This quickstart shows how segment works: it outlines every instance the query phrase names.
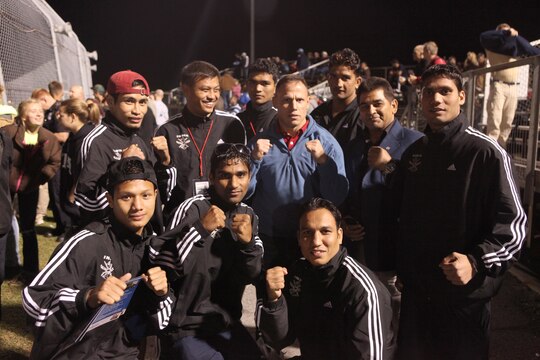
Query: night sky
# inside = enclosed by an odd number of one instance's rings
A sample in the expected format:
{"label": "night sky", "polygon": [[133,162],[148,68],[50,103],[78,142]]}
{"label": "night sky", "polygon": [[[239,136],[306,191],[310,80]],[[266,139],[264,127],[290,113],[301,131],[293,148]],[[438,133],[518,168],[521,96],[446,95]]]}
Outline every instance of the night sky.
{"label": "night sky", "polygon": [[[326,50],[330,53],[344,47],[349,47],[358,52],[361,58],[371,66],[386,66],[392,58],[397,58],[406,64],[412,63],[411,54],[413,46],[431,39],[439,44],[439,56],[455,55],[462,61],[468,50],[480,51],[479,34],[483,31],[494,28],[498,23],[508,22],[530,41],[540,38],[540,29],[538,25],[538,7],[535,0],[498,1],[494,0],[444,1],[326,0],[256,0],[256,57],[277,56],[294,59],[297,48],[301,47],[308,51]],[[249,51],[249,0],[156,0],[152,1],[132,0],[49,0],[48,2],[65,21],[69,21],[88,51],[97,50],[99,54],[98,71],[94,73],[94,82],[105,83],[111,73],[128,68],[143,74],[153,88],[169,89],[178,85],[179,74],[182,66],[193,60],[207,60],[221,69],[230,66],[236,52]]]}

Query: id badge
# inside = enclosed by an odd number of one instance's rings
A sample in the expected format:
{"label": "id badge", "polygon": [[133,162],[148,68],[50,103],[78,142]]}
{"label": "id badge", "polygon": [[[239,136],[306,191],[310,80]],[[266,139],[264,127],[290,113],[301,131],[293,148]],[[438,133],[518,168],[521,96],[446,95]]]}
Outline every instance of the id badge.
{"label": "id badge", "polygon": [[194,179],[193,182],[193,196],[198,195],[202,195],[207,196],[208,194],[209,185],[209,181],[207,180]]}

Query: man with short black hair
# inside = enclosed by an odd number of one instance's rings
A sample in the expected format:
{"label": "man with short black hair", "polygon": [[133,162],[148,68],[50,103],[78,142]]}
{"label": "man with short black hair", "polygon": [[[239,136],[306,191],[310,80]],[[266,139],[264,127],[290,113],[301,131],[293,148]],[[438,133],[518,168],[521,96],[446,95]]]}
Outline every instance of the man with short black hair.
{"label": "man with short black hair", "polygon": [[181,81],[182,90],[188,102],[181,113],[173,117],[164,125],[158,129],[157,135],[165,137],[170,151],[171,161],[169,167],[158,170],[158,175],[162,200],[165,205],[164,214],[166,221],[172,210],[186,199],[198,194],[203,194],[208,188],[209,184],[208,177],[210,169],[209,164],[210,157],[218,144],[225,143],[240,143],[245,144],[245,131],[239,119],[234,115],[215,109],[220,96],[219,70],[210,63],[202,61],[195,61],[182,68]]}
{"label": "man with short black hair", "polygon": [[264,58],[258,58],[250,65],[247,82],[247,88],[251,101],[246,105],[246,110],[237,115],[243,123],[248,141],[259,133],[270,127],[276,115],[277,111],[273,106],[272,99],[275,93],[275,87],[278,79],[279,71],[276,64],[271,60]]}
{"label": "man with short black hair", "polygon": [[461,72],[451,65],[433,65],[422,74],[422,110],[427,122],[425,136],[411,145],[402,156],[393,184],[401,204],[393,204],[399,212],[399,234],[397,246],[397,271],[403,285],[398,344],[399,359],[439,359],[444,360],[489,359],[490,301],[501,286],[503,275],[516,259],[526,233],[526,216],[520,202],[519,190],[514,181],[511,158],[494,140],[468,125],[468,121],[459,108],[466,101]]}
{"label": "man with short black hair", "polygon": [[[111,162],[119,160],[124,156],[135,155],[145,159],[154,164],[157,162],[154,151],[159,159],[158,167],[170,165],[170,158],[166,140],[162,137],[157,136],[152,139],[153,152],[141,137],[139,131],[144,117],[148,109],[147,105],[150,89],[144,77],[136,72],[125,70],[113,74],[108,81],[107,87],[109,110],[99,126],[95,127],[84,139],[81,150],[81,162],[82,168],[76,188],[75,195],[76,204],[80,207],[82,224],[105,217],[107,206],[105,183],[107,168]],[[157,233],[162,230],[156,228]]]}
{"label": "man with short black hair", "polygon": [[343,150],[345,150],[350,141],[356,138],[363,127],[359,119],[358,105],[356,101],[356,91],[362,81],[362,79],[358,72],[360,65],[360,59],[354,51],[348,48],[332,53],[329,63],[329,71],[327,77],[332,95],[332,99],[322,104],[311,112],[310,114],[317,123],[325,128],[337,139]]}
{"label": "man with short black hair", "polygon": [[394,336],[391,327],[392,311],[388,292],[373,273],[348,255],[346,249],[341,247],[343,232],[341,225],[341,215],[336,206],[329,201],[315,197],[303,206],[300,217],[297,238],[303,257],[289,267],[273,267],[266,272],[266,295],[257,311],[256,318],[264,339],[275,348],[280,349],[292,343],[295,339],[299,340],[302,359],[314,360],[319,359],[392,359],[395,347]]}
{"label": "man with short black hair", "polygon": [[179,300],[174,306],[170,323],[162,338],[163,358],[184,360],[229,359],[259,359],[258,348],[240,322],[242,294],[245,286],[260,275],[263,254],[262,243],[258,236],[258,218],[250,207],[241,203],[249,187],[250,171],[250,151],[242,144],[231,144],[225,143],[216,146],[210,162],[208,197],[197,195],[184,201],[173,213],[166,234],[152,242],[152,263],[165,267],[171,274],[171,285]]}
{"label": "man with short black hair", "polygon": [[[400,291],[396,288],[395,253],[395,239],[397,232],[397,225],[390,220],[392,212],[390,200],[390,191],[386,174],[395,163],[400,160],[403,153],[408,147],[422,136],[420,132],[402,127],[395,115],[398,109],[398,102],[395,98],[392,87],[385,78],[371,77],[362,83],[356,93],[360,111],[360,118],[364,126],[363,136],[351,141],[346,163],[347,175],[349,182],[349,193],[344,212],[345,216],[344,233],[346,237],[346,245],[351,256],[362,262],[377,274],[392,296],[392,302],[394,313],[394,324],[396,329],[399,316]],[[379,157],[379,152],[384,155],[379,161],[373,161]]]}
{"label": "man with short black hair", "polygon": [[[157,180],[151,164],[137,157],[128,157],[110,164],[107,174],[107,201],[112,213],[107,221],[93,222],[58,246],[47,265],[23,292],[23,306],[28,315],[34,320],[35,338],[30,359],[80,359],[84,358],[115,359],[137,359],[139,341],[150,329],[146,330],[147,325],[159,331],[167,326],[174,298],[168,286],[166,273],[158,267],[151,267],[142,259],[147,256],[149,238],[154,231],[147,225],[155,210],[157,191]],[[94,310],[104,304],[118,304],[127,287],[126,282],[137,276],[141,276],[146,285],[139,285],[125,315],[88,331],[80,341],[76,340],[93,317]]]}

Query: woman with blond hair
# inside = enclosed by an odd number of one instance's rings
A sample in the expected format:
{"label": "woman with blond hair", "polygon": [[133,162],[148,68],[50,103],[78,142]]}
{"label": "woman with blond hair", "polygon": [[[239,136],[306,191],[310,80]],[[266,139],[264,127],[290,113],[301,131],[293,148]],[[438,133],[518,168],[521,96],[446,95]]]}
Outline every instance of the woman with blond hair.
{"label": "woman with blond hair", "polygon": [[85,100],[88,107],[89,113],[88,121],[92,122],[94,125],[98,125],[101,123],[101,119],[104,117],[105,113],[103,106],[97,99],[89,98]]}
{"label": "woman with blond hair", "polygon": [[62,102],[59,107],[58,118],[60,124],[71,133],[63,148],[62,155],[61,181],[60,186],[61,190],[60,202],[63,209],[69,216],[70,220],[66,226],[68,229],[78,224],[80,216],[77,206],[74,205],[74,191],[82,166],[79,155],[83,140],[94,128],[94,122],[89,120],[92,112],[86,102],[78,99],[70,99]]}
{"label": "woman with blond hair", "polygon": [[10,188],[12,196],[17,193],[19,204],[19,222],[23,240],[23,255],[24,259],[23,272],[23,280],[29,281],[39,272],[39,264],[37,238],[34,225],[40,185],[45,183],[53,177],[60,167],[61,153],[61,147],[53,133],[43,127],[44,113],[40,101],[33,99],[22,101],[18,108],[18,115],[14,124],[5,127],[4,130],[12,140],[13,144],[12,163],[10,177]]}

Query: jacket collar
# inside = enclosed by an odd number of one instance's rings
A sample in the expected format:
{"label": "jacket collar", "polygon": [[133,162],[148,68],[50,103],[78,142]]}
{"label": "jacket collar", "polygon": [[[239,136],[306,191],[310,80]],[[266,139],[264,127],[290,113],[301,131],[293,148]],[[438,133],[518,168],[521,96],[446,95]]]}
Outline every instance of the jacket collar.
{"label": "jacket collar", "polygon": [[253,102],[251,101],[247,104],[246,109],[255,113],[263,113],[269,111],[273,106],[272,101],[268,101],[268,102],[259,106],[254,106]]}
{"label": "jacket collar", "polygon": [[112,132],[121,137],[129,137],[138,132],[138,129],[129,129],[120,124],[119,121],[109,112],[108,111],[105,117],[102,121],[102,123],[106,125]]}
{"label": "jacket collar", "polygon": [[[358,103],[356,98],[349,104],[348,104],[342,112],[339,113],[342,114],[353,111],[357,108],[358,108]],[[333,105],[333,100],[329,100],[328,105],[329,103],[329,111],[331,115],[332,103]]]}
{"label": "jacket collar", "polygon": [[[274,119],[275,125],[276,126],[270,126],[268,135],[273,137],[277,139],[278,140],[283,138],[283,136],[280,130],[281,128],[279,124],[279,120],[276,114],[276,118]],[[306,130],[304,131],[300,137],[301,138],[308,136],[310,136],[313,132],[314,127],[316,127],[316,121],[309,115],[307,115],[307,119],[309,120],[309,123]]]}
{"label": "jacket collar", "polygon": [[111,214],[108,218],[108,222],[110,223],[112,230],[116,237],[116,240],[130,247],[143,243],[147,237],[153,234],[153,231],[150,223],[146,225],[141,236],[128,229],[122,224]]}
{"label": "jacket collar", "polygon": [[[16,123],[14,123],[13,126],[16,126],[16,131],[13,140],[17,145],[21,147],[25,147],[24,140],[25,128],[22,124]],[[38,131],[38,142],[37,146],[43,146],[48,140],[45,135],[46,129],[42,127],[40,127]]]}
{"label": "jacket collar", "polygon": [[340,267],[344,260],[348,255],[346,248],[340,245],[340,248],[336,255],[326,264],[322,266],[317,267],[313,266],[306,260],[305,261],[308,267],[308,271],[313,275],[314,279],[322,284],[326,287],[332,282],[334,278],[336,273]]}
{"label": "jacket collar", "polygon": [[425,133],[429,140],[434,142],[443,143],[447,141],[452,138],[458,132],[464,128],[468,126],[468,121],[462,111],[458,116],[447,124],[442,128],[436,132],[431,129],[429,125],[425,128]]}
{"label": "jacket collar", "polygon": [[182,116],[184,120],[184,124],[188,127],[196,127],[201,124],[212,120],[215,119],[215,110],[210,114],[206,116],[202,117],[196,115],[189,111],[189,110],[186,105],[182,111]]}

